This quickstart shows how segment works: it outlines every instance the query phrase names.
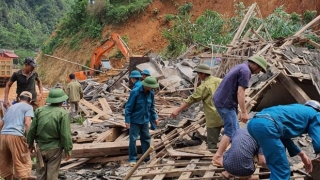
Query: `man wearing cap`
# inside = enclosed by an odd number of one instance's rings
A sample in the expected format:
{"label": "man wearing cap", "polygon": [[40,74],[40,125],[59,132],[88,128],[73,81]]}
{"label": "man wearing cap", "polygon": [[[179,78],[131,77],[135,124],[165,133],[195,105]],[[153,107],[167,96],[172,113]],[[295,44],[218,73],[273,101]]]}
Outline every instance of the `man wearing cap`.
{"label": "man wearing cap", "polygon": [[223,121],[224,125],[224,134],[222,137],[218,150],[213,158],[213,164],[217,166],[222,166],[222,155],[230,143],[230,140],[235,131],[239,128],[239,124],[237,116],[238,103],[241,111],[240,120],[244,123],[248,121],[249,117],[245,105],[245,89],[248,88],[250,79],[252,74],[257,74],[261,72],[261,71],[266,72],[267,66],[267,62],[263,57],[257,56],[251,56],[246,63],[237,65],[230,70],[223,79],[221,83],[218,88],[214,94],[213,98],[214,104],[217,110]]}
{"label": "man wearing cap", "polygon": [[70,82],[67,86],[65,91],[67,96],[69,97],[68,102],[70,103],[71,109],[71,117],[73,118],[77,116],[78,114],[79,104],[78,106],[79,101],[83,98],[83,91],[81,86],[80,83],[75,80],[75,76],[74,74],[70,74],[69,76]]}
{"label": "man wearing cap", "polygon": [[131,89],[134,89],[141,86],[142,85],[140,79],[142,77],[140,72],[136,70],[133,70],[130,74],[129,76],[130,80],[133,84],[133,88]]}
{"label": "man wearing cap", "polygon": [[144,69],[141,73],[142,77],[141,80],[143,80],[147,77],[152,75],[150,73],[149,70],[145,69]]}
{"label": "man wearing cap", "polygon": [[0,139],[0,177],[7,179],[13,179],[13,177],[21,179],[26,179],[30,177],[31,173],[32,164],[25,136],[29,129],[31,123],[31,119],[34,115],[33,109],[30,103],[32,99],[32,93],[25,91],[20,93],[19,99],[19,103],[17,103],[8,108],[8,109],[4,116],[3,120],[0,120],[0,127],[3,125],[1,132]]}
{"label": "man wearing cap", "polygon": [[[133,89],[131,92],[125,107],[125,122],[126,126],[129,130],[129,162],[132,167],[136,164],[137,156],[137,152],[136,141],[139,135],[140,137],[141,146],[142,150],[142,154],[144,154],[150,146],[149,121],[153,121],[157,126],[158,122],[158,117],[155,110],[154,92],[151,90],[159,86],[156,79],[150,76],[142,81],[142,86]],[[146,157],[145,162],[150,161],[150,157]]]}
{"label": "man wearing cap", "polygon": [[318,155],[317,160],[320,161],[320,103],[311,99],[304,104],[281,105],[263,109],[262,111],[257,113],[248,123],[248,132],[258,143],[262,149],[266,159],[267,165],[271,172],[270,180],[289,180],[291,172],[289,163],[286,154],[286,148],[291,157],[299,155],[304,164],[305,170],[308,173],[312,172],[312,164],[308,156],[290,139],[300,136],[306,132],[312,140],[312,142],[315,154]]}
{"label": "man wearing cap", "polygon": [[71,136],[70,124],[70,120],[68,112],[61,107],[63,102],[68,99],[68,97],[61,88],[56,89],[51,89],[48,97],[46,100],[46,102],[51,104],[36,109],[34,118],[31,124],[30,130],[27,135],[27,143],[28,143],[30,152],[34,152],[34,140],[39,146],[43,160],[44,164],[44,168],[38,168],[36,171],[38,180],[43,180],[58,179],[58,175],[63,151],[64,151],[66,157],[66,161],[70,159],[71,153],[73,146]]}
{"label": "man wearing cap", "polygon": [[222,126],[223,128],[223,123],[212,101],[212,97],[214,93],[219,85],[222,79],[211,76],[211,72],[210,67],[206,64],[199,64],[194,70],[197,74],[202,83],[191,96],[190,95],[186,101],[178,108],[170,115],[174,118],[183,110],[189,106],[197,102],[202,101],[205,115],[206,119],[207,137],[208,150],[214,153],[218,146],[217,145],[219,141],[219,137]]}
{"label": "man wearing cap", "polygon": [[[32,93],[32,97],[33,97],[31,104],[33,106],[34,110],[39,107],[38,106],[37,101],[40,101],[42,97],[43,87],[42,89],[42,84],[38,76],[38,73],[34,70],[37,66],[37,65],[34,59],[30,57],[29,57],[25,59],[24,63],[24,67],[20,70],[17,71],[13,73],[11,77],[7,83],[5,89],[4,103],[4,107],[7,108],[9,107],[8,95],[11,87],[14,82],[17,82],[17,87],[16,91],[17,97],[19,97],[21,92],[24,91],[28,91]],[[39,93],[37,97],[37,95],[35,85],[36,81],[39,89]]]}

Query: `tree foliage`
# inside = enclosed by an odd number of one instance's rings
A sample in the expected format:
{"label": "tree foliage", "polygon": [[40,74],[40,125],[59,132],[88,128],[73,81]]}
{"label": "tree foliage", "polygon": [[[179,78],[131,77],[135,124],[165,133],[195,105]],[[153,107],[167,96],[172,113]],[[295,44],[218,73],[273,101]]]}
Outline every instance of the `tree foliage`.
{"label": "tree foliage", "polygon": [[70,10],[71,6],[74,2],[74,0],[4,0],[0,0],[0,48],[9,49],[15,50],[17,55],[19,55],[20,59],[23,59],[27,56],[34,56],[34,51],[41,47],[44,42],[50,35],[55,28],[58,23],[60,19],[66,12]]}
{"label": "tree foliage", "polygon": [[[236,31],[245,15],[247,9],[242,2],[235,4],[235,16],[231,17],[224,17],[216,12],[209,10],[206,11],[200,16],[193,21],[191,13],[192,4],[186,3],[179,7],[177,15],[167,14],[164,18],[165,22],[171,22],[172,26],[162,32],[163,36],[168,39],[169,43],[166,54],[167,56],[176,57],[185,51],[190,45],[199,44],[203,46],[210,47],[210,44],[225,45],[230,43]],[[296,13],[287,14],[281,5],[272,12],[266,19],[262,19],[255,14],[250,19],[244,31],[245,33],[250,27],[257,29],[263,22],[265,25],[269,34],[264,32],[259,32],[267,40],[269,35],[274,39],[291,36],[314,18],[316,17],[316,11],[305,11],[302,16]],[[214,46],[214,51],[218,52],[220,48]],[[308,37],[310,38],[315,39],[315,37]]]}

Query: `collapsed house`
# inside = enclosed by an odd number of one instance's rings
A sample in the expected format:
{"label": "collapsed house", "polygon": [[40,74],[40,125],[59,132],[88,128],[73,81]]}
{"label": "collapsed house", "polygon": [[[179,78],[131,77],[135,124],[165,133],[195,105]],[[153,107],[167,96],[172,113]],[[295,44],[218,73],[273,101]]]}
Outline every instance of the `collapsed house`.
{"label": "collapsed house", "polygon": [[[169,119],[171,112],[188,96],[198,83],[192,70],[200,61],[187,59],[187,54],[181,56],[184,60],[174,64],[170,62],[164,62],[156,56],[139,61],[131,61],[128,68],[130,72],[135,69],[140,70],[149,69],[152,75],[158,78],[161,88],[156,93],[156,107],[159,117],[165,125],[154,131],[150,131],[154,150],[151,154],[151,159],[149,164],[137,168],[136,172],[128,167],[120,170],[116,173],[103,172],[107,179],[126,179],[130,178],[135,180],[146,179],[222,179],[221,173],[224,169],[213,166],[211,162],[212,154],[207,150],[205,141],[201,140],[199,144],[188,147],[187,142],[197,142],[199,137],[205,136],[205,118],[200,106],[194,106],[180,116],[178,120]],[[257,30],[251,28],[241,36],[256,6],[254,3],[249,9],[245,17],[227,51],[220,56],[221,62],[219,67],[213,69],[213,75],[222,78],[234,66],[245,61],[252,55],[259,55],[264,57],[268,62],[269,67],[267,72],[263,74],[253,75],[249,87],[246,91],[246,105],[248,112],[254,112],[270,106],[297,103],[304,103],[308,100],[312,99],[320,101],[320,93],[319,89],[320,83],[319,75],[320,55],[320,44],[304,38],[301,34],[320,18],[319,16],[291,37],[281,40],[265,39],[258,33],[264,29],[263,25]],[[81,82],[85,93],[85,99],[80,101],[80,107],[86,119],[83,127],[73,132],[74,147],[71,162],[63,162],[61,170],[67,170],[85,163],[90,164],[106,164],[117,161],[126,161],[128,157],[128,131],[124,129],[124,106],[129,95],[130,86],[126,77],[127,72],[123,72],[106,83],[99,83],[89,80]],[[315,170],[309,175],[303,171],[303,163],[298,160],[291,160],[292,179],[318,178],[319,167],[315,166]],[[307,135],[294,139],[311,158],[313,154],[310,139]],[[258,166],[253,176],[259,179],[268,179],[270,172]],[[310,49],[298,46],[307,43],[316,48]],[[98,132],[93,129],[98,126],[103,127],[104,131]],[[78,175],[82,176],[84,171],[80,170]],[[140,145],[137,140],[138,150]]]}

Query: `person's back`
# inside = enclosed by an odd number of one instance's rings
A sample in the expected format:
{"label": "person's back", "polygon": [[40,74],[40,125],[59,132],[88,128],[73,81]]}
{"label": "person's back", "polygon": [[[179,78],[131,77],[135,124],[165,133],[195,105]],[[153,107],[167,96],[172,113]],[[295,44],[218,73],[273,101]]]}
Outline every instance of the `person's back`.
{"label": "person's back", "polygon": [[309,107],[302,104],[293,104],[289,105],[283,105],[275,106],[268,108],[262,110],[261,112],[257,113],[257,117],[258,115],[260,116],[266,114],[271,116],[277,123],[282,130],[283,138],[290,138],[299,136],[303,133],[307,133],[307,128],[309,124],[313,119],[317,112],[315,109]]}
{"label": "person's back", "polygon": [[68,94],[69,100],[67,101],[72,102],[76,102],[80,101],[80,100],[82,97],[82,88],[79,82],[78,82],[74,80],[72,80],[67,86],[66,91],[67,96]]}
{"label": "person's back", "polygon": [[25,116],[29,116],[33,117],[33,110],[32,106],[26,103],[22,102],[21,103],[17,103],[12,106],[9,107],[3,119],[4,123],[4,125],[1,131],[1,134],[7,134],[20,136],[24,136],[25,128],[25,124],[24,120]]}
{"label": "person's back", "polygon": [[63,151],[65,152],[66,161],[70,159],[71,151],[73,147],[71,135],[70,125],[70,121],[68,113],[62,107],[62,103],[69,98],[68,97],[62,89],[58,88],[54,89],[51,89],[45,103],[50,103],[50,105],[45,106],[38,108],[35,112],[35,116],[33,120],[29,131],[27,135],[27,141],[29,148],[31,152],[35,150],[34,141],[36,141],[39,148],[36,152],[41,153],[44,163],[44,167],[51,167],[49,168],[37,168],[36,175],[37,173],[37,179],[41,180],[54,179],[58,179],[59,170]]}
{"label": "person's back", "polygon": [[[250,135],[247,130],[248,129],[239,129],[235,131],[234,135],[231,140],[231,148],[224,153],[223,158],[223,165],[227,172],[233,175],[240,176],[247,176],[251,175],[255,171],[254,160],[254,155],[258,154],[259,147],[257,143]],[[262,151],[259,152],[262,154]]]}
{"label": "person's back", "polygon": [[41,150],[46,150],[54,148],[63,147],[65,146],[61,140],[62,133],[61,135],[62,128],[61,126],[65,123],[61,121],[67,121],[68,119],[68,113],[63,109],[58,106],[47,105],[39,108],[35,111],[35,118],[37,122],[36,135],[36,140],[39,144],[41,148]]}
{"label": "person's back", "polygon": [[213,99],[214,103],[216,107],[221,107],[228,108],[237,109],[238,105],[238,101],[237,96],[238,87],[241,86],[247,88],[249,84],[249,81],[251,76],[251,72],[247,63],[245,63],[237,65],[230,70],[222,80],[222,81],[214,94]]}

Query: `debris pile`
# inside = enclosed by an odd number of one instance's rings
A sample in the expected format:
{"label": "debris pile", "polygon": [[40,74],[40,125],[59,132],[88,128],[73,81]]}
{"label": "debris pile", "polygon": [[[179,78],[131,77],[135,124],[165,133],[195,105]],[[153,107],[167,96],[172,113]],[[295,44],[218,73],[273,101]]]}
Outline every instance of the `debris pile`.
{"label": "debris pile", "polygon": [[[193,69],[197,64],[204,62],[198,58],[186,59],[188,53],[181,56],[183,60],[174,64],[157,58],[139,64],[129,65],[129,71],[123,73],[102,84],[89,80],[81,82],[85,95],[80,102],[80,108],[85,118],[82,129],[86,129],[86,133],[73,132],[74,146],[72,155],[74,159],[69,163],[63,162],[62,170],[66,170],[82,164],[100,164],[109,169],[105,172],[98,172],[96,176],[102,179],[122,179],[130,169],[127,165],[118,166],[111,163],[119,161],[126,161],[128,157],[128,132],[125,128],[124,119],[124,107],[130,92],[130,86],[125,74],[135,69],[139,70],[148,69],[152,75],[156,76],[161,87],[155,91],[156,109],[162,124],[157,130],[150,130],[155,151],[151,153],[151,161],[147,164],[141,165],[133,175],[131,179],[162,179],[166,178],[179,179],[222,179],[221,172],[225,169],[216,167],[211,164],[212,153],[207,150],[205,140],[206,132],[204,115],[199,104],[191,107],[180,116],[176,121],[169,117],[172,111],[177,108],[198,84]],[[221,78],[234,66],[245,61],[252,55],[261,55],[268,61],[269,67],[267,73],[255,75],[251,78],[250,86],[246,91],[246,107],[248,112],[260,111],[264,108],[280,104],[303,103],[310,99],[320,100],[319,91],[320,80],[319,79],[320,45],[303,37],[302,33],[313,24],[315,20],[304,27],[292,37],[280,40],[265,39],[258,33],[266,27],[263,23],[257,31],[251,28],[242,36],[244,29],[256,6],[254,3],[249,9],[245,17],[227,51],[219,56],[220,66],[212,68],[214,75]],[[295,158],[289,158],[292,169],[292,179],[303,179],[311,176],[304,172],[300,160]],[[312,158],[313,154],[311,139],[307,135],[293,140]],[[270,172],[259,166],[253,176],[259,179],[268,179]],[[313,46],[314,50],[296,46],[304,43],[308,43]],[[95,130],[88,133],[88,129],[93,129],[100,126],[100,132]],[[81,172],[76,173],[84,178],[85,171]],[[188,143],[195,146],[186,147]],[[138,149],[141,143],[137,141]],[[110,171],[110,166],[116,168]],[[189,47],[188,52],[193,48]],[[212,58],[208,63],[212,63]],[[320,19],[319,15],[316,20]]]}

